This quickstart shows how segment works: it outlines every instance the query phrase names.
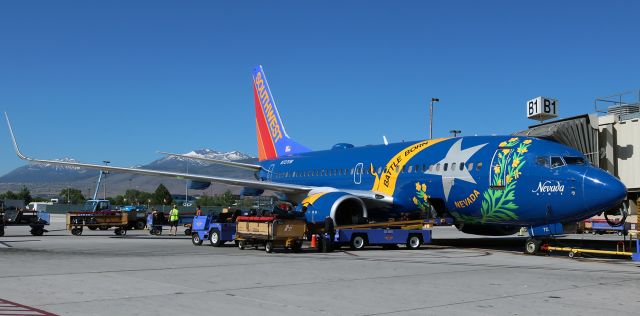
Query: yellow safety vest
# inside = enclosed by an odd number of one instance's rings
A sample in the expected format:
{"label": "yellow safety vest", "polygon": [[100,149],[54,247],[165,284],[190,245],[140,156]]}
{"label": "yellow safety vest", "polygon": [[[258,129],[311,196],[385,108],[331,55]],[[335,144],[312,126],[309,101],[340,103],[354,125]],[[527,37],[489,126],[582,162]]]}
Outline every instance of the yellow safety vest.
{"label": "yellow safety vest", "polygon": [[178,209],[175,208],[170,211],[170,221],[177,221],[179,217],[179,213]]}

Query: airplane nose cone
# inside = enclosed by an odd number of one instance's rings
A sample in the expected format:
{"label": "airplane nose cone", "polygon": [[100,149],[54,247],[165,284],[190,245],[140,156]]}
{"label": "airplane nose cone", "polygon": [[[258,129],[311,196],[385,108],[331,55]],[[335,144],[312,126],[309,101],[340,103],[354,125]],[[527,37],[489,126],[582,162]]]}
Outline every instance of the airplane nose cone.
{"label": "airplane nose cone", "polygon": [[603,170],[596,168],[590,168],[585,174],[583,181],[583,187],[585,208],[590,211],[597,212],[611,209],[617,206],[625,200],[627,192],[627,188],[625,186],[620,180]]}

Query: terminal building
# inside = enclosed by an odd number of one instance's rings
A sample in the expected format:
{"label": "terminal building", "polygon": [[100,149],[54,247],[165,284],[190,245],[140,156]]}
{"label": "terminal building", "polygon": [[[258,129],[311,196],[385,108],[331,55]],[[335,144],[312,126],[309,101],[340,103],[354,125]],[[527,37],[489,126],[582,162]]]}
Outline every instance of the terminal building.
{"label": "terminal building", "polygon": [[633,221],[637,221],[638,205],[640,201],[640,90],[636,90],[602,98],[597,98],[594,102],[595,113],[562,119],[531,126],[526,130],[514,134],[545,138],[554,140],[578,149],[594,164],[616,176],[625,184],[628,190],[628,209]]}

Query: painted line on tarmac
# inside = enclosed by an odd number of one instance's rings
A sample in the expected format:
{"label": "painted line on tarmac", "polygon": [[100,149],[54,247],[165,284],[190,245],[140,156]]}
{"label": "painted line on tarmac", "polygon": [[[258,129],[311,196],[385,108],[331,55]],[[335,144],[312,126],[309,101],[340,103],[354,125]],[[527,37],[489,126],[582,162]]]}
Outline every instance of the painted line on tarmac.
{"label": "painted line on tarmac", "polygon": [[37,316],[58,316],[55,314],[42,310],[32,307],[20,304],[2,299],[0,299],[0,315],[14,315]]}
{"label": "painted line on tarmac", "polygon": [[4,242],[0,242],[0,248],[12,248],[12,246],[8,244],[7,244]]}

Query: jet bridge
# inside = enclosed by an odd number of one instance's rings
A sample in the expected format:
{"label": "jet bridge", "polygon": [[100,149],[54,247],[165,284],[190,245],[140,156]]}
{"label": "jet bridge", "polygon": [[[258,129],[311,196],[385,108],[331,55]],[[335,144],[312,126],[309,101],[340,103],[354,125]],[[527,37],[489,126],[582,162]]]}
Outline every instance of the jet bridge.
{"label": "jet bridge", "polygon": [[519,136],[526,136],[542,138],[558,142],[576,149],[583,153],[591,163],[597,166],[599,165],[598,126],[598,118],[596,114],[586,114],[541,124],[530,126],[528,130],[517,132],[512,135]]}

